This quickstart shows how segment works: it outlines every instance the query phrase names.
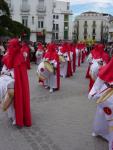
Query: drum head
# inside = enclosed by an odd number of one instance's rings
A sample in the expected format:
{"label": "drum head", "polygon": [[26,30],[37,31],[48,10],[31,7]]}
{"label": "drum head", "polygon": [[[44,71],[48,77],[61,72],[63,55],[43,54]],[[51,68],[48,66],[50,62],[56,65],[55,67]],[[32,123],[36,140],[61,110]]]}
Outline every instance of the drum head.
{"label": "drum head", "polygon": [[1,106],[3,111],[6,111],[12,103],[14,94],[14,90],[10,90],[9,94],[8,92],[7,92],[4,100],[2,101]]}
{"label": "drum head", "polygon": [[49,70],[48,72],[48,70],[45,66],[44,62],[41,62],[38,66],[38,67],[37,71],[38,79],[44,80],[43,81],[49,78],[50,72]]}
{"label": "drum head", "polygon": [[49,62],[45,61],[44,64],[45,68],[51,73],[55,72],[54,71],[53,67]]}
{"label": "drum head", "polygon": [[60,55],[59,57],[60,61],[61,62],[65,62],[65,58],[64,57]]}

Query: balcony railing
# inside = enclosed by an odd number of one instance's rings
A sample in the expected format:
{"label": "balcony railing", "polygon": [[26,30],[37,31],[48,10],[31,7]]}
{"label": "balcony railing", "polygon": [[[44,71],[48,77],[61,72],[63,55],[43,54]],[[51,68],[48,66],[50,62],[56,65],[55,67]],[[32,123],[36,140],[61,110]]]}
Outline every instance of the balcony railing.
{"label": "balcony railing", "polygon": [[61,14],[64,14],[73,15],[73,14],[71,10],[67,10],[63,11],[62,9]]}
{"label": "balcony railing", "polygon": [[30,5],[27,3],[25,3],[21,5],[21,11],[24,12],[29,12],[30,10]]}
{"label": "balcony railing", "polygon": [[37,8],[37,12],[40,13],[45,13],[46,12],[46,8],[47,7],[43,6],[38,5]]}
{"label": "balcony railing", "polygon": [[64,30],[69,30],[69,28],[70,27],[66,26],[65,25]]}

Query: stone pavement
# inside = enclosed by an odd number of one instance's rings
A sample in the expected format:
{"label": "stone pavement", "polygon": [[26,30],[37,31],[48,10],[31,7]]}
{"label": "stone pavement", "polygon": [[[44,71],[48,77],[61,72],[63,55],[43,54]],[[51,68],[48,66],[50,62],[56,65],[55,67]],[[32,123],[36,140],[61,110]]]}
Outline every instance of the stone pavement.
{"label": "stone pavement", "polygon": [[5,113],[0,112],[0,150],[108,150],[108,145],[106,141],[101,138],[95,138],[91,136],[93,120],[95,112],[96,107],[95,103],[91,102],[87,99],[88,87],[88,82],[85,78],[85,71],[87,66],[86,64],[82,64],[82,65],[79,69],[78,67],[75,76],[69,79],[61,79],[61,87],[60,91],[50,94],[48,90],[39,85],[38,84],[36,76],[36,66],[32,64],[32,68],[29,73],[30,82],[31,96],[31,105],[33,122],[33,126],[30,128],[26,128],[18,129],[10,124],[7,118]]}

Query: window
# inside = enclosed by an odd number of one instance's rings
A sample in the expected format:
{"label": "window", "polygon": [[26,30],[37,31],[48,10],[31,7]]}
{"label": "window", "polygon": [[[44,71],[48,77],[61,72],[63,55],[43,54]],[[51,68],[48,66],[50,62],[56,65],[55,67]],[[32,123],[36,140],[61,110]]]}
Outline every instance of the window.
{"label": "window", "polygon": [[28,27],[28,16],[22,16],[22,24],[27,27]]}
{"label": "window", "polygon": [[53,41],[55,38],[55,33],[53,33]]}
{"label": "window", "polygon": [[71,9],[70,8],[70,3],[67,3],[67,10]]}
{"label": "window", "polygon": [[59,38],[59,34],[57,33],[53,33],[53,40],[58,40]]}
{"label": "window", "polygon": [[41,21],[41,28],[43,28],[43,21]]}
{"label": "window", "polygon": [[68,40],[68,31],[64,31],[64,39],[67,40]]}
{"label": "window", "polygon": [[95,36],[93,36],[92,39],[95,40]]}
{"label": "window", "polygon": [[96,26],[96,21],[93,21],[93,28],[97,27]]}
{"label": "window", "polygon": [[53,30],[59,30],[59,24],[53,24]]}
{"label": "window", "polygon": [[55,19],[55,15],[53,15],[53,19]]}
{"label": "window", "polygon": [[64,21],[68,21],[69,20],[69,16],[68,15],[64,15]]}
{"label": "window", "polygon": [[84,35],[87,35],[87,28],[84,28]]}
{"label": "window", "polygon": [[87,26],[87,21],[86,22],[85,20],[84,25]]}
{"label": "window", "polygon": [[68,22],[64,22],[64,30],[68,30]]}
{"label": "window", "polygon": [[95,28],[93,28],[93,32],[91,33],[95,34]]}
{"label": "window", "polygon": [[56,30],[60,29],[59,28],[59,24],[56,24]]}
{"label": "window", "polygon": [[59,17],[60,16],[56,15],[56,19],[59,19]]}
{"label": "window", "polygon": [[44,28],[44,22],[42,21],[38,21],[38,28]]}
{"label": "window", "polygon": [[53,24],[53,30],[55,30],[55,24]]}
{"label": "window", "polygon": [[32,16],[32,24],[34,24],[34,16]]}
{"label": "window", "polygon": [[53,15],[53,19],[59,19],[59,16],[57,15]]}
{"label": "window", "polygon": [[96,21],[93,21],[93,25],[97,24],[96,23]]}
{"label": "window", "polygon": [[86,34],[85,36],[84,34],[84,40],[88,39],[87,38]]}
{"label": "window", "polygon": [[58,39],[58,33],[56,33],[56,35],[55,39],[59,40]]}

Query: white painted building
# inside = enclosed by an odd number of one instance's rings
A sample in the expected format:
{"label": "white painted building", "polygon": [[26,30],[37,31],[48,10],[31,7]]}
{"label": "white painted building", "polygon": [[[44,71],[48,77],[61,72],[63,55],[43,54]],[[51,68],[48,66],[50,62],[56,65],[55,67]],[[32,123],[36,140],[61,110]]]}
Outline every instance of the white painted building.
{"label": "white painted building", "polygon": [[92,39],[96,41],[100,41],[104,42],[107,41],[108,38],[109,28],[110,15],[108,14],[99,13],[95,12],[86,12],[84,13],[83,13],[75,18],[74,25],[74,32],[76,33],[77,37],[77,38],[79,41],[87,39]]}
{"label": "white painted building", "polygon": [[61,2],[57,1],[55,3],[54,1],[53,17],[53,39],[55,40],[59,39],[60,40],[72,40],[72,17],[71,19],[72,12],[70,10],[70,4],[69,2],[59,1]]}
{"label": "white painted building", "polygon": [[110,23],[109,32],[109,42],[113,42],[113,19]]}
{"label": "white painted building", "polygon": [[[17,0],[6,0],[8,3],[11,13],[11,15],[12,19],[24,24],[25,26],[29,27],[31,31],[30,40],[34,42],[39,41],[44,41],[49,42],[53,40],[65,39],[64,38],[64,26],[65,22],[64,17],[65,15],[70,16],[70,11],[69,8],[70,3],[66,2],[62,2],[54,0],[18,0],[18,3]],[[67,39],[71,40],[72,36],[70,21],[70,17],[69,18],[67,22],[68,22],[68,30],[67,28],[68,34]],[[54,24],[58,24],[59,25],[54,25]],[[58,20],[57,18],[58,16]]]}

